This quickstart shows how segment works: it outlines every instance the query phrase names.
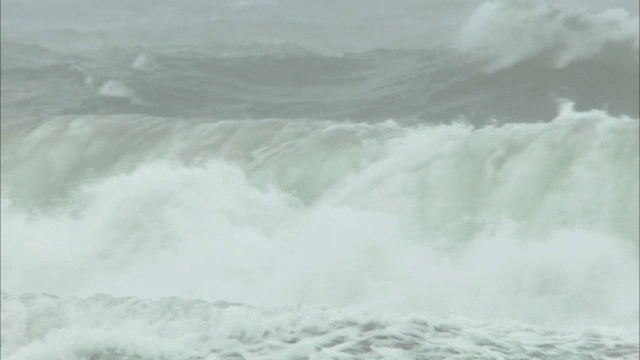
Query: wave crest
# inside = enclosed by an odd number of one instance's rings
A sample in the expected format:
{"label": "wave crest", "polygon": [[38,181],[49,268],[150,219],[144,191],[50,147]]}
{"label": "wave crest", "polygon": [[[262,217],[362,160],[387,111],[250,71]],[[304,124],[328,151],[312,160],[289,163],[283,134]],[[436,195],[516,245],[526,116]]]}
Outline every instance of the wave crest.
{"label": "wave crest", "polygon": [[638,17],[632,17],[623,9],[610,9],[597,14],[583,13],[565,13],[552,6],[520,2],[491,1],[485,3],[474,12],[460,32],[458,47],[461,51],[471,53],[480,58],[491,61],[486,69],[490,72],[510,67],[515,64],[534,57],[542,57],[550,61],[557,68],[565,67],[573,62],[590,58],[604,51],[607,45],[621,45],[638,49],[639,40],[638,27]]}

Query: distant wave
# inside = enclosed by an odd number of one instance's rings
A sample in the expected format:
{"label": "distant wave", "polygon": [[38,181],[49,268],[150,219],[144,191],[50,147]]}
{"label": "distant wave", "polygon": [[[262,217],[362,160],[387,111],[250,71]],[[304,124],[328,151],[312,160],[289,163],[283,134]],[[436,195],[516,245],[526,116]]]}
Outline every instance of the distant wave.
{"label": "distant wave", "polygon": [[563,68],[574,62],[592,58],[603,52],[623,51],[627,57],[634,53],[638,57],[639,31],[638,17],[633,17],[625,11],[612,9],[598,14],[582,13],[566,13],[552,6],[519,1],[490,1],[485,3],[476,10],[464,26],[461,32],[458,45],[461,50],[490,61],[487,70],[491,72],[512,66],[517,63],[536,57],[548,61],[557,68]]}
{"label": "distant wave", "polygon": [[[638,94],[639,90],[638,19],[621,10],[608,10],[601,13],[570,13],[551,6],[513,1],[489,1],[480,6],[465,23],[456,38],[448,44],[403,50],[382,49],[331,56],[313,52],[302,45],[278,42],[225,44],[218,43],[176,46],[112,44],[108,34],[89,32],[67,31],[61,33],[57,42],[55,33],[35,44],[23,38],[4,35],[2,57],[3,112],[8,119],[33,115],[96,114],[143,114],[166,117],[206,117],[218,119],[296,118],[351,119],[361,121],[382,121],[391,118],[401,122],[446,122],[463,119],[475,124],[539,121],[553,117],[557,98],[573,99],[579,109],[602,108],[614,114],[639,115]],[[75,36],[83,46],[65,47],[58,44],[76,43]]]}
{"label": "distant wave", "polygon": [[613,113],[638,117],[638,53],[630,47],[604,53],[558,68],[536,60],[522,60],[498,71],[483,72],[486,61],[442,46],[425,50],[399,51],[383,50],[333,57],[309,53],[256,54],[228,56],[211,51],[194,51],[118,49],[90,58],[53,53],[33,54],[32,48],[16,47],[3,48],[3,59],[41,58],[40,62],[3,61],[2,76],[3,91],[2,103],[5,121],[33,114],[145,114],[155,116],[229,118],[299,118],[303,117],[383,121],[390,118],[403,122],[445,122],[463,118],[475,124],[487,123],[492,118],[500,122],[531,122],[549,118],[554,115],[557,98],[571,98],[580,109],[606,108]]}

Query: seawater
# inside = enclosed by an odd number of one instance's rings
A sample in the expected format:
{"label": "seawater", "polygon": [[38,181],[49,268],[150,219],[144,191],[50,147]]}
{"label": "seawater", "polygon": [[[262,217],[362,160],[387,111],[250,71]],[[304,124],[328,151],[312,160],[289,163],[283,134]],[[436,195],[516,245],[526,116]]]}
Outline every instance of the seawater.
{"label": "seawater", "polygon": [[639,223],[638,26],[637,5],[592,2],[547,4],[540,2],[361,2],[184,2],[81,4],[74,0],[38,5],[48,13],[37,12],[31,2],[2,0],[1,217],[2,359],[631,359],[639,357]]}

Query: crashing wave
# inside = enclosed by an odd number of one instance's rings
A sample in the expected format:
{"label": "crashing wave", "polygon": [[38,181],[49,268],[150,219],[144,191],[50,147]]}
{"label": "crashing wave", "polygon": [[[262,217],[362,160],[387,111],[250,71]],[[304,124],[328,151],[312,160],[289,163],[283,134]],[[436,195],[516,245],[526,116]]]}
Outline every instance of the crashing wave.
{"label": "crashing wave", "polygon": [[556,68],[563,68],[574,62],[590,58],[608,49],[608,45],[619,45],[634,49],[637,57],[639,38],[638,17],[633,17],[622,9],[611,9],[597,14],[585,13],[566,13],[552,6],[520,1],[491,1],[485,3],[476,10],[461,30],[458,43],[458,49],[490,61],[487,70],[491,72],[510,67],[519,62],[536,57],[542,57],[549,60]]}

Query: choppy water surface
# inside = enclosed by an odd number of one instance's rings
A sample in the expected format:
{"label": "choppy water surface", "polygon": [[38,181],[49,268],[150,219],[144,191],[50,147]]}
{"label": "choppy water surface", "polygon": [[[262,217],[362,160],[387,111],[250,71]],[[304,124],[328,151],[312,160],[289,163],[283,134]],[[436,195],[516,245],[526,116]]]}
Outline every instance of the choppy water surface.
{"label": "choppy water surface", "polygon": [[639,240],[638,3],[607,1],[563,2],[550,5],[540,2],[311,1],[179,2],[174,1],[93,3],[2,0],[1,194],[2,359],[633,359],[639,357]]}

